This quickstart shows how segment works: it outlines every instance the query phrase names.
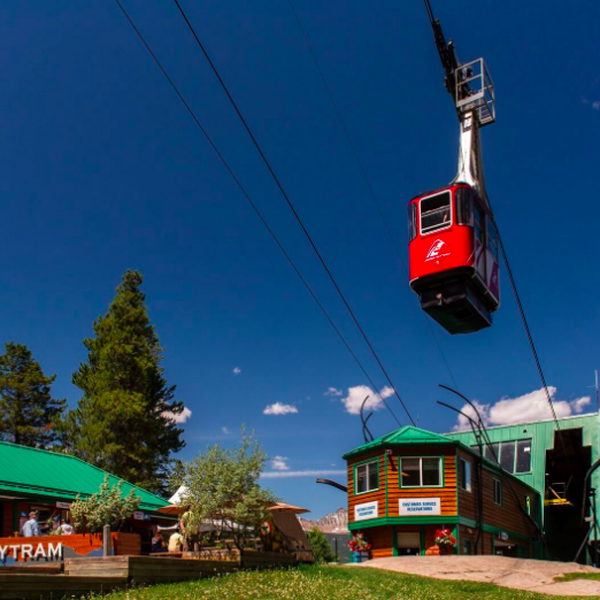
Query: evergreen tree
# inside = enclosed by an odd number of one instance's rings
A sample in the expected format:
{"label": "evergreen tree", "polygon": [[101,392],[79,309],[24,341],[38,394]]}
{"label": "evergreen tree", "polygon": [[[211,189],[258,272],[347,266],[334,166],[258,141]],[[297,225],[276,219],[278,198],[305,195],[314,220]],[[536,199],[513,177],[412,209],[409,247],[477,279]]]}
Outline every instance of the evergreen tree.
{"label": "evergreen tree", "polygon": [[0,439],[29,446],[45,447],[57,440],[57,434],[53,426],[65,408],[65,400],[56,400],[51,397],[51,385],[57,376],[45,377],[40,365],[33,357],[26,345],[10,342],[5,345],[5,354],[0,356]]}
{"label": "evergreen tree", "polygon": [[175,419],[183,410],[183,403],[174,399],[175,386],[168,386],[160,365],[163,355],[155,330],[149,319],[145,305],[145,297],[140,289],[143,279],[139,272],[127,270],[106,315],[98,318],[94,324],[95,337],[83,340],[88,354],[87,363],[81,364],[71,381],[84,392],[77,408],[69,413],[64,429],[64,446],[81,458],[130,482],[158,493],[163,491],[168,478],[172,452],[177,452],[185,445],[180,436],[183,430],[177,427]]}

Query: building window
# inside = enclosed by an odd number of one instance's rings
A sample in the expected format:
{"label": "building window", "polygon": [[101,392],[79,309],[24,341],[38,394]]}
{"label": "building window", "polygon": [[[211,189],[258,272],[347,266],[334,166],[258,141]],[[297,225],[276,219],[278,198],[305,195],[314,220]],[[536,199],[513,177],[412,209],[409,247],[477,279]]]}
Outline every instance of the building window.
{"label": "building window", "polygon": [[493,502],[498,505],[502,506],[502,483],[499,479],[493,478]]}
{"label": "building window", "polygon": [[370,462],[361,464],[355,467],[355,493],[358,494],[379,490],[379,486],[378,461],[377,460]]}
{"label": "building window", "polygon": [[532,439],[527,439],[525,440],[520,440],[517,442],[516,461],[516,473],[523,473],[531,471],[531,447]]}
{"label": "building window", "polygon": [[485,448],[484,453],[485,458],[494,462],[496,462],[499,455],[499,451],[500,445],[499,443],[493,443],[491,444],[486,444]]}
{"label": "building window", "polygon": [[[484,455],[487,459],[498,464],[507,472],[521,474],[531,472],[531,454],[532,438],[522,440],[502,442],[498,442],[485,446]],[[470,446],[474,451],[478,453],[478,446]]]}
{"label": "building window", "polygon": [[471,462],[467,461],[461,458],[459,460],[459,480],[460,488],[468,492],[472,492]]}
{"label": "building window", "polygon": [[440,457],[420,457],[410,458],[404,457],[400,459],[401,481],[401,487],[442,487],[442,462]]}

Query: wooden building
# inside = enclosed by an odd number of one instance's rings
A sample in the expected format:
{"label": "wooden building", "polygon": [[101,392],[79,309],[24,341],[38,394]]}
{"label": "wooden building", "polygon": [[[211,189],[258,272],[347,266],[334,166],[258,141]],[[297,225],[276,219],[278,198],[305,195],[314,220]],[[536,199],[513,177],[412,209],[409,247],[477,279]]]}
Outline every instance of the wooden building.
{"label": "wooden building", "polygon": [[501,554],[510,556],[533,557],[538,556],[541,508],[540,494],[536,489],[503,470],[494,462],[479,455],[478,451],[454,439],[414,427],[407,426],[354,449],[344,455],[348,468],[348,527],[353,533],[362,532],[371,544],[373,558],[411,554],[438,554],[438,549],[434,541],[436,531],[442,527],[451,529],[457,541],[456,554]]}

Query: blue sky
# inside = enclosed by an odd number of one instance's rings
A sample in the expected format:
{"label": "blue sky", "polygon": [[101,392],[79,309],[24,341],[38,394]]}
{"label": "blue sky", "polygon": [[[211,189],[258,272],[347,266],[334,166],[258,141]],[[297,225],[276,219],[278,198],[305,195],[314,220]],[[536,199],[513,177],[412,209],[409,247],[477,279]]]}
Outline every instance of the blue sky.
{"label": "blue sky", "polygon": [[[1,341],[15,340],[29,345],[47,373],[58,375],[53,392],[74,404],[80,395],[69,379],[85,356],[82,339],[92,333],[92,320],[105,311],[123,272],[132,267],[144,273],[149,310],[165,350],[165,373],[192,414],[185,424],[186,459],[212,442],[235,443],[242,423],[255,430],[271,457],[285,457],[282,475],[267,482],[287,502],[306,506],[318,517],[345,504],[343,493],[314,483],[314,476],[289,476],[290,472],[343,470],[342,454],[362,442],[358,417],[347,413],[341,400],[365,380],[133,34],[116,5],[108,0],[46,2],[6,0],[0,7],[2,141],[0,145]],[[600,9],[595,3],[457,1],[433,3],[447,37],[454,37],[462,61],[485,56],[497,88],[497,123],[481,132],[488,189],[548,378],[564,408],[587,394],[599,361],[597,340],[600,329],[597,229],[600,213],[596,180],[600,153],[600,72],[597,43]],[[422,427],[442,432],[455,426],[454,416],[434,403],[446,397],[436,384],[453,382],[369,195],[287,2],[183,3],[411,411]],[[295,0],[296,7],[406,261],[406,204],[416,193],[450,182],[456,171],[458,127],[422,3]],[[230,163],[381,388],[386,385],[170,0],[123,1]],[[504,273],[503,298],[492,328],[471,336],[451,337],[435,325],[436,335],[461,390],[485,405],[531,393],[541,388]],[[383,409],[371,419],[376,436],[396,425]],[[265,416],[263,409],[277,402],[295,407],[297,413]],[[395,399],[388,399],[395,413],[406,422]],[[324,395],[331,386],[342,395]]]}

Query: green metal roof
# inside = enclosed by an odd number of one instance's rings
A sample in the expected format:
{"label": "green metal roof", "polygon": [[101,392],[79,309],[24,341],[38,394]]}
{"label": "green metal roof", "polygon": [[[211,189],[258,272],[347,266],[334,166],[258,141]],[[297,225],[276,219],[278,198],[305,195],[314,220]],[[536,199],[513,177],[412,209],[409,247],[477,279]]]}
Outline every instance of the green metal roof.
{"label": "green metal roof", "polygon": [[[76,457],[55,452],[27,447],[0,441],[0,493],[15,495],[20,493],[41,496],[48,496],[58,499],[73,500],[79,494],[84,498],[98,492],[106,474],[106,472]],[[141,498],[140,510],[155,511],[169,503],[158,496],[124,481],[113,475],[109,474],[110,485],[123,481],[122,490],[124,496],[134,489],[137,496]]]}
{"label": "green metal roof", "polygon": [[436,433],[428,431],[412,426],[405,426],[400,429],[387,434],[368,443],[364,444],[349,452],[343,455],[344,460],[370,450],[376,449],[389,446],[411,444],[439,444],[458,445],[457,441]]}

